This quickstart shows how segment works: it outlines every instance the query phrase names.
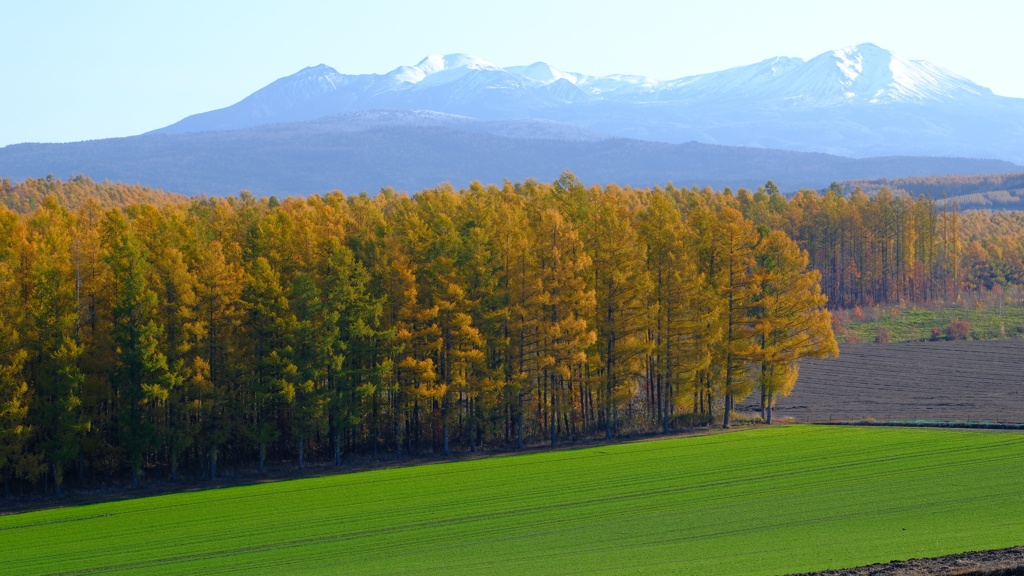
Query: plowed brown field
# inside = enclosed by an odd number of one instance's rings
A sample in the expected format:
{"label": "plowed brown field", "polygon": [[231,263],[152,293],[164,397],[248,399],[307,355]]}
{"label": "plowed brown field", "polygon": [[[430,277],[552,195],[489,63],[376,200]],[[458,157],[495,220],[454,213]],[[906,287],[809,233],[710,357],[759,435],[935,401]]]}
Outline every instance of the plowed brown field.
{"label": "plowed brown field", "polygon": [[798,576],[1024,576],[1024,546],[1015,548],[965,553],[935,558],[894,561],[887,564],[877,564],[854,568],[834,570],[804,574]]}
{"label": "plowed brown field", "polygon": [[[777,400],[775,418],[793,417],[798,422],[854,421],[871,418],[880,421],[898,421],[917,420],[1024,423],[1024,338],[1006,340],[917,342],[878,344],[844,344],[838,358],[806,360],[801,363],[799,379],[791,396]],[[756,393],[739,406],[740,410],[753,412],[758,409],[758,398]]]}

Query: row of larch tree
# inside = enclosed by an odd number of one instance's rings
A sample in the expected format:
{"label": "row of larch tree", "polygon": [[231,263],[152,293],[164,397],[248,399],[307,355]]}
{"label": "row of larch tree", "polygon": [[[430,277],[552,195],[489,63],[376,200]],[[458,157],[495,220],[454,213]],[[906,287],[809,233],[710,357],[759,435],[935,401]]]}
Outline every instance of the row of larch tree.
{"label": "row of larch tree", "polygon": [[1024,213],[1011,211],[958,213],[954,202],[937,203],[924,197],[912,198],[905,194],[895,194],[885,188],[872,197],[858,191],[845,198],[837,184],[825,194],[802,190],[787,201],[769,181],[767,186],[753,193],[741,189],[736,195],[736,202],[743,213],[757,224],[784,231],[810,254],[810,266],[821,272],[823,289],[831,306],[839,309],[890,303],[955,303],[967,292],[1024,284]]}
{"label": "row of larch tree", "polygon": [[[735,403],[755,393],[768,422],[775,399],[793,389],[800,359],[837,353],[819,275],[793,237],[801,238],[824,263],[844,269],[857,263],[856,289],[837,288],[840,300],[864,294],[917,294],[915,268],[936,269],[949,263],[920,260],[922,230],[895,240],[861,218],[871,251],[850,253],[843,227],[815,229],[813,223],[837,213],[887,210],[884,203],[902,202],[934,223],[931,248],[940,248],[943,216],[912,200],[798,196],[788,202],[769,187],[754,194],[715,193],[709,190],[585,188],[568,172],[551,185],[531,181],[457,191],[444,187],[409,196],[385,190],[377,197],[330,195],[280,201],[250,196],[109,207],[87,201],[71,212],[52,197],[24,215],[0,209],[0,469],[5,487],[59,491],[66,482],[85,485],[108,479],[207,477],[238,469],[264,470],[268,462],[305,467],[310,460],[340,464],[352,454],[403,457],[672,430],[715,423],[728,426]],[[862,276],[876,257],[896,287]],[[926,294],[943,286],[929,271]]]}

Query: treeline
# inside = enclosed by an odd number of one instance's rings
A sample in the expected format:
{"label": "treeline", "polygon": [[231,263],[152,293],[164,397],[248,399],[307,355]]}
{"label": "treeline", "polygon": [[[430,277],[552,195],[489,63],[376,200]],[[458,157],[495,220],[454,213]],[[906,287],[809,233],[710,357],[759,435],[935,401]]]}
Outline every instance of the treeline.
{"label": "treeline", "polygon": [[970,212],[958,221],[960,228],[960,240],[959,245],[963,252],[962,265],[964,271],[965,289],[971,291],[984,289],[991,290],[997,287],[1004,288],[1024,285],[1024,212],[1016,211]]}
{"label": "treeline", "polygon": [[858,190],[845,197],[837,184],[825,194],[802,190],[787,201],[770,182],[754,193],[742,189],[737,192],[735,202],[744,215],[760,225],[783,231],[809,253],[811,266],[822,274],[822,288],[834,309],[888,303],[954,303],[967,291],[1024,284],[1024,215],[1017,212],[959,212],[951,206],[939,206],[929,198],[895,194],[884,188],[872,197]]}
{"label": "treeline", "polygon": [[981,174],[934,176],[921,176],[890,179],[852,180],[841,183],[841,188],[851,193],[857,189],[869,194],[875,194],[883,188],[891,190],[902,190],[913,196],[924,196],[938,201],[944,197],[952,198],[959,196],[1005,190],[1017,190],[1024,189],[1024,171],[1000,174]]}
{"label": "treeline", "polygon": [[81,485],[117,478],[216,476],[222,467],[264,470],[267,462],[343,461],[348,454],[433,454],[673,429],[716,422],[728,426],[734,402],[756,392],[768,421],[774,399],[795,385],[799,358],[837,353],[818,273],[807,268],[807,254],[786,236],[742,216],[736,197],[707,190],[586,188],[567,173],[551,186],[532,181],[456,191],[444,187],[409,196],[386,191],[374,198],[332,194],[280,202],[250,196],[104,208],[92,200],[71,211],[51,197],[28,215],[0,209],[0,468],[4,483],[59,491],[68,478]]}
{"label": "treeline", "polygon": [[13,183],[7,178],[0,179],[0,204],[15,212],[24,214],[35,210],[41,206],[46,198],[52,197],[62,206],[74,211],[88,202],[96,202],[100,208],[109,208],[141,203],[163,204],[167,203],[186,204],[190,201],[184,196],[137,185],[106,182],[95,182],[85,176],[74,176],[66,182],[51,176],[45,178],[37,179],[30,178],[20,183]]}
{"label": "treeline", "polygon": [[[965,291],[1024,285],[1024,214],[1016,211],[961,211],[955,202],[933,201],[927,194],[914,197],[904,192],[894,193],[886,184],[905,186],[918,192],[930,186],[988,187],[1020,184],[1021,173],[1008,174],[926,177],[834,183],[824,194],[804,189],[787,201],[771,181],[753,192],[741,188],[734,194],[726,187],[727,202],[757,224],[784,231],[810,253],[812,267],[820,271],[830,308],[906,303],[955,303]],[[121,207],[139,203],[187,205],[191,200],[183,196],[140,186],[106,182],[97,183],[81,175],[64,182],[50,177],[13,184],[7,179],[0,180],[0,203],[21,214],[33,211],[49,196],[62,206],[73,211],[87,202],[97,202],[100,208]],[[848,192],[854,183],[866,186]]]}

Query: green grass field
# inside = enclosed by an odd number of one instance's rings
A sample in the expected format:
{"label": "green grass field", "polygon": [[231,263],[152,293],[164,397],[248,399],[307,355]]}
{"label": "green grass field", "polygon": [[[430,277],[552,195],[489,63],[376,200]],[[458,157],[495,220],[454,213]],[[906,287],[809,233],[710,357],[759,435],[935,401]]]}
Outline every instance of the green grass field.
{"label": "green grass field", "polygon": [[0,517],[0,573],[22,575],[48,573],[443,574],[781,574],[1024,544],[1024,435],[1018,433],[839,427],[788,426],[710,435],[419,466],[138,499]]}
{"label": "green grass field", "polygon": [[849,341],[849,335],[854,335],[854,340],[865,343],[874,342],[880,328],[887,332],[891,342],[931,340],[933,328],[938,328],[942,338],[946,338],[946,330],[953,320],[963,320],[970,324],[972,339],[983,340],[1024,336],[1024,306],[1018,304],[1004,305],[990,304],[979,307],[975,305],[964,305],[936,308],[912,306],[898,307],[893,315],[893,305],[864,310],[863,317],[859,319],[846,310],[841,313],[844,320],[843,327],[837,337],[841,341]]}

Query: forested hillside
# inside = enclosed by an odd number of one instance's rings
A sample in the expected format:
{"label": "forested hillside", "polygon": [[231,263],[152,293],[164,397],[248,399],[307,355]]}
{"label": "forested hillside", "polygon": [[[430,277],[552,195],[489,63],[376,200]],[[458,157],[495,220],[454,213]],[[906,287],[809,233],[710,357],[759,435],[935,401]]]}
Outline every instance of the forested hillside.
{"label": "forested hillside", "polygon": [[1024,172],[1012,172],[1001,174],[952,175],[940,176],[921,176],[902,178],[888,178],[865,180],[852,180],[841,183],[842,188],[849,191],[860,189],[869,194],[875,194],[883,188],[904,191],[913,196],[925,196],[944,204],[954,205],[961,209],[980,209],[1019,210],[1024,209]]}
{"label": "forested hillside", "polygon": [[755,392],[767,420],[775,399],[795,386],[800,358],[836,353],[825,294],[841,307],[874,301],[955,299],[964,289],[1021,281],[1022,219],[942,212],[929,200],[902,197],[803,193],[787,201],[770,182],[758,192],[585,187],[568,172],[551,185],[531,181],[455,191],[444,187],[409,196],[386,190],[375,198],[334,194],[282,201],[241,197],[104,206],[92,199],[71,210],[60,203],[72,181],[24,215],[0,208],[0,414],[0,476],[29,489],[108,478],[215,476],[222,467],[264,470],[267,461],[304,465],[308,458],[339,463],[350,454],[435,454],[671,429],[713,422],[728,425],[732,403]]}
{"label": "forested hillside", "polygon": [[66,182],[49,176],[41,179],[28,179],[19,183],[13,183],[7,178],[0,179],[0,206],[4,206],[15,212],[26,213],[39,208],[47,197],[53,197],[56,202],[67,209],[75,210],[84,205],[91,202],[100,208],[120,207],[138,203],[163,204],[185,204],[189,200],[184,196],[141,186],[106,182],[98,183],[84,176],[74,176]]}
{"label": "forested hillside", "polygon": [[921,176],[901,178],[864,180],[853,180],[842,183],[846,189],[860,188],[870,194],[877,192],[883,187],[904,190],[915,196],[924,195],[932,198],[951,197],[990,191],[1020,189],[1024,188],[1024,171],[999,174],[953,175],[941,176]]}
{"label": "forested hillside", "polygon": [[694,142],[675,144],[620,138],[604,138],[565,126],[526,121],[485,122],[430,113],[406,114],[380,112],[370,116],[348,115],[300,123],[280,124],[237,130],[174,134],[156,134],[57,144],[18,144],[0,148],[0,174],[16,179],[87,174],[94,178],[136,183],[192,195],[229,196],[248,189],[258,196],[291,196],[342,190],[348,193],[374,193],[386,186],[413,192],[447,182],[461,188],[476,180],[492,182],[533,178],[550,182],[569,167],[585,182],[616,182],[637,187],[673,182],[683,185],[755,187],[772,178],[785,192],[826,186],[829,181],[928,174],[1016,172],[1021,166],[1005,161],[976,158],[932,157],[882,157],[850,158],[828,154],[781,150],[770,147],[733,147]]}

